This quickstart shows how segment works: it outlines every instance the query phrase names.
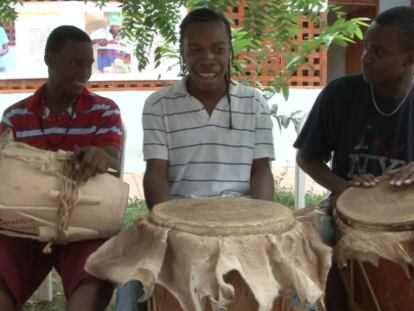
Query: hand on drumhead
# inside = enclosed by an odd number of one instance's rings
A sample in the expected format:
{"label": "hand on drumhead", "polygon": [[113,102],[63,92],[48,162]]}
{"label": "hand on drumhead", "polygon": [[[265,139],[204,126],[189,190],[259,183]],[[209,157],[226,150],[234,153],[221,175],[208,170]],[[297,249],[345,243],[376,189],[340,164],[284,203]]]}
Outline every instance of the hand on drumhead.
{"label": "hand on drumhead", "polygon": [[101,148],[90,146],[82,148],[75,146],[73,153],[72,160],[72,164],[77,171],[80,172],[80,176],[81,180],[85,181],[99,173],[106,173],[110,165],[111,159],[107,152]]}
{"label": "hand on drumhead", "polygon": [[362,175],[354,177],[354,179],[349,181],[349,185],[351,186],[358,187],[373,187],[377,185],[378,181],[378,180],[374,175],[370,174],[366,174]]}
{"label": "hand on drumhead", "polygon": [[414,162],[411,162],[397,169],[388,171],[387,174],[392,177],[391,178],[390,184],[398,186],[407,185],[412,184],[414,181]]}

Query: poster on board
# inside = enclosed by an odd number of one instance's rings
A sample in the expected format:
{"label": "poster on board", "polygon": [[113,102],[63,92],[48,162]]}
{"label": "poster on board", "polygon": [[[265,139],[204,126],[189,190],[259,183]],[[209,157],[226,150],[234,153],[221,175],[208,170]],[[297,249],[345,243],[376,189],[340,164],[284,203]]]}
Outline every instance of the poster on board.
{"label": "poster on board", "polygon": [[[176,60],[165,60],[157,69],[152,62],[142,71],[138,71],[138,62],[133,52],[135,44],[119,36],[123,21],[121,9],[118,2],[109,2],[104,8],[98,8],[93,2],[73,1],[44,1],[42,2],[24,2],[24,5],[17,7],[18,17],[13,25],[0,25],[0,48],[4,42],[9,50],[3,56],[0,49],[0,79],[34,79],[47,77],[47,68],[44,62],[44,49],[47,37],[54,28],[61,25],[73,25],[85,31],[90,36],[92,41],[95,61],[93,65],[91,81],[141,80],[178,79],[179,67],[175,66]],[[161,38],[155,38],[152,47],[147,51],[151,61],[153,60],[153,52],[157,45],[162,43]]]}

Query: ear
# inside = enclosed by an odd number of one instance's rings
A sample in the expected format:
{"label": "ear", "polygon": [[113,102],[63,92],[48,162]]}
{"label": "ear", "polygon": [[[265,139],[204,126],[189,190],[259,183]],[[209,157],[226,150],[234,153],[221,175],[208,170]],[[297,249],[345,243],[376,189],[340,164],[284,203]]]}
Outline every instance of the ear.
{"label": "ear", "polygon": [[44,57],[44,61],[47,66],[49,66],[50,60],[50,56],[47,54],[45,54]]}
{"label": "ear", "polygon": [[51,65],[52,61],[52,57],[49,53],[45,53],[44,57],[44,61],[47,66],[49,67]]}

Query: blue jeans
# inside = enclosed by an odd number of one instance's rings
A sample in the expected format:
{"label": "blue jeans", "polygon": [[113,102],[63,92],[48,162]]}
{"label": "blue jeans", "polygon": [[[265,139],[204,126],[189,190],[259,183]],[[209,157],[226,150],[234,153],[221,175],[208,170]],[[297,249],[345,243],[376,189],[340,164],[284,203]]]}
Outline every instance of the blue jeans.
{"label": "blue jeans", "polygon": [[138,303],[138,300],[144,293],[141,282],[135,281],[130,281],[124,286],[119,285],[116,289],[116,305],[115,307],[116,311],[147,311],[147,302],[142,303]]}

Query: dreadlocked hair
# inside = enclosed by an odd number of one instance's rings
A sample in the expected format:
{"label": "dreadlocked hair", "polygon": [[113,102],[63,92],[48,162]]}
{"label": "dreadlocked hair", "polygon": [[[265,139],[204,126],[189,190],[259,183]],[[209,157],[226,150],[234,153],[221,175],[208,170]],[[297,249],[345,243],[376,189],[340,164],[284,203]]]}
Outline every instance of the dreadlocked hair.
{"label": "dreadlocked hair", "polygon": [[229,128],[232,129],[232,114],[230,90],[231,76],[231,69],[233,62],[234,57],[234,53],[232,43],[232,36],[230,23],[226,17],[221,13],[213,10],[209,8],[200,8],[192,11],[183,19],[180,25],[179,37],[180,57],[180,67],[181,69],[179,75],[184,77],[188,72],[182,53],[184,44],[184,40],[187,29],[189,28],[191,24],[199,23],[203,22],[218,23],[223,23],[225,27],[229,42],[230,46],[230,59],[229,59],[227,71],[224,78],[226,85],[226,96],[229,106]]}

